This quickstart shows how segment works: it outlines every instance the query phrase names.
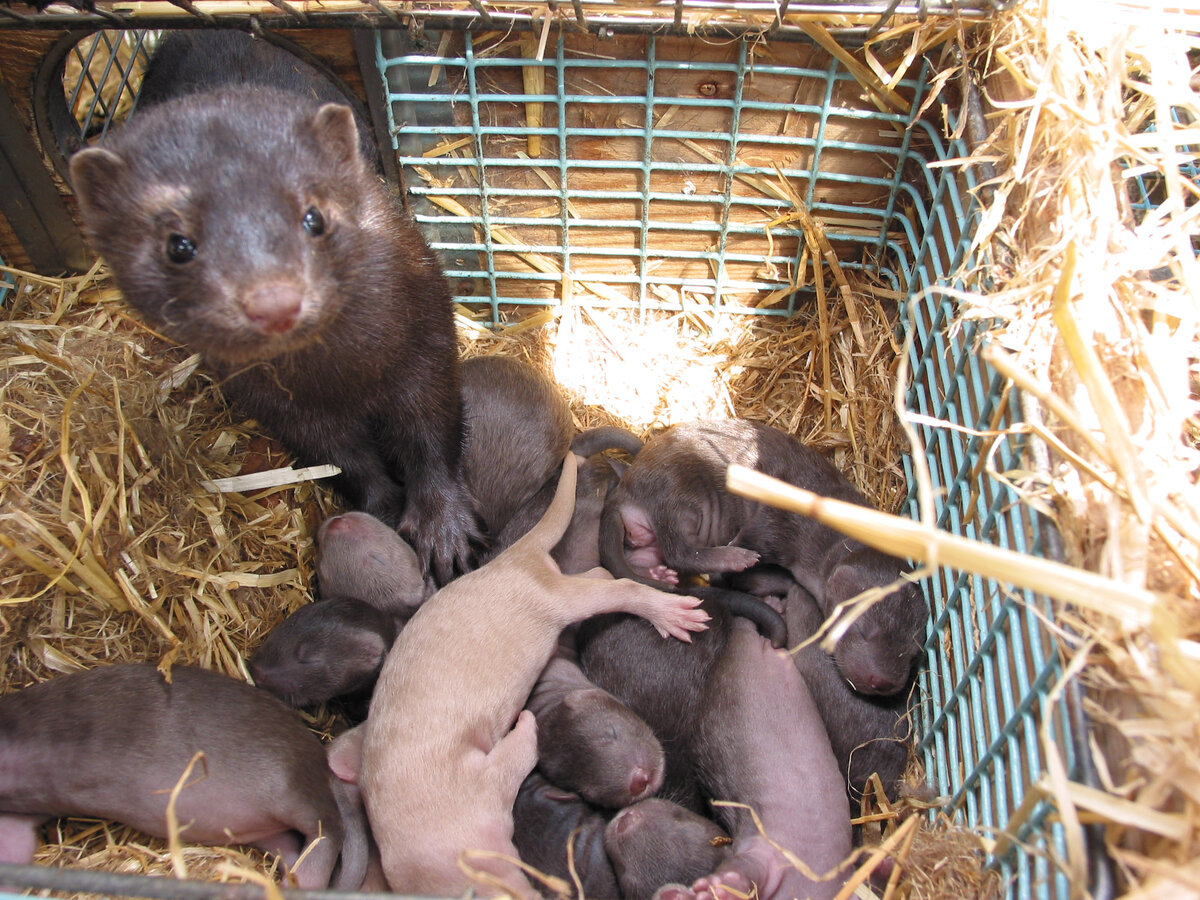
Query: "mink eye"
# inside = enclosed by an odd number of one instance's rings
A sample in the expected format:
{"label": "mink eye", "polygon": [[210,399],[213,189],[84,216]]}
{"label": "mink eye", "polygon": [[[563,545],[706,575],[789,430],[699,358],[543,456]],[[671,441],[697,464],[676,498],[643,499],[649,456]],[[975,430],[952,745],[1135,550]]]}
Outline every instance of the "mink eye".
{"label": "mink eye", "polygon": [[194,259],[197,254],[197,248],[195,242],[189,237],[177,233],[173,233],[168,236],[166,244],[166,255],[171,262],[178,264],[184,264]]}
{"label": "mink eye", "polygon": [[322,235],[325,231],[326,225],[324,218],[320,211],[314,207],[310,207],[303,217],[302,224],[306,232],[315,237]]}

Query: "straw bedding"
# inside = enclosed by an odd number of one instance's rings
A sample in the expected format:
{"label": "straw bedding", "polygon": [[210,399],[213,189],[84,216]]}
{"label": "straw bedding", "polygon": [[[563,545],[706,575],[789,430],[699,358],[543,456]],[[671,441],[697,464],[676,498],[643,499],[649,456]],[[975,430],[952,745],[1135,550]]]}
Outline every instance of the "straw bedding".
{"label": "straw bedding", "polygon": [[[1133,896],[1198,896],[1196,723],[1200,720],[1200,606],[1196,421],[1197,266],[1192,242],[1197,230],[1197,186],[1178,167],[1195,163],[1200,111],[1192,72],[1198,48],[1195,14],[1168,12],[1156,4],[1052,4],[1019,6],[974,53],[995,110],[991,141],[978,152],[1001,162],[985,234],[1012,253],[1012,272],[999,293],[967,301],[968,315],[1002,314],[1008,324],[995,335],[1007,368],[1040,400],[1052,466],[1044,483],[1031,485],[1032,499],[1051,502],[1074,564],[1108,575],[1131,592],[1148,588],[1154,599],[1146,625],[1138,626],[1095,610],[1068,616],[1080,636],[1064,652],[1087,686],[1104,791],[1089,792],[1061,781],[1045,783],[1068,830],[1067,871],[1082,886],[1087,863],[1074,839],[1082,822],[1099,821],[1118,871],[1118,892]],[[1128,179],[1140,174],[1161,185],[1161,205],[1142,219],[1130,208]]]}
{"label": "straw bedding", "polygon": [[[1196,186],[1177,173],[1200,144],[1190,59],[1197,59],[1196,20],[1138,3],[1095,4],[1023,4],[965,39],[965,50],[990,104],[989,138],[974,154],[997,165],[978,242],[998,264],[976,272],[989,291],[963,298],[962,314],[996,321],[988,356],[1038,401],[1027,426],[1040,438],[1048,465],[1021,480],[1030,501],[1054,514],[1072,562],[1154,600],[1137,621],[1100,608],[1062,610],[1078,637],[1066,641],[1064,655],[1085,681],[1103,790],[1091,790],[1048,774],[1041,782],[1068,834],[1065,867],[1081,890],[1087,865],[1075,836],[1084,823],[1102,824],[1124,897],[1200,897],[1200,761],[1195,750],[1200,722],[1200,525],[1197,521],[1197,363]],[[134,658],[195,663],[244,677],[242,660],[276,621],[309,599],[314,527],[336,506],[322,486],[310,483],[244,495],[208,493],[200,481],[285,464],[285,456],[221,403],[217,389],[187,356],[133,321],[102,272],[63,282],[21,276],[0,325],[0,679],[6,691],[81,666]],[[894,511],[904,490],[898,460],[905,444],[890,410],[898,349],[892,344],[893,298],[854,283],[868,353],[857,352],[841,304],[830,304],[825,343],[816,310],[785,323],[692,313],[638,317],[575,307],[497,336],[460,310],[463,354],[503,353],[526,357],[552,372],[570,396],[579,427],[617,421],[637,429],[707,416],[738,414],[767,420],[828,451],[881,508]],[[896,894],[923,897],[995,896],[1000,886],[977,865],[983,840],[941,822],[916,828],[897,811],[882,834],[912,868]],[[163,873],[173,868],[166,847],[114,826],[67,822],[39,853],[39,861]],[[186,849],[187,872],[213,878],[260,865],[258,858],[205,848]],[[1163,203],[1140,221],[1129,207],[1125,181],[1138,172],[1159,176]],[[334,710],[312,717],[319,732],[339,727]]]}
{"label": "straw bedding", "polygon": [[[309,600],[314,529],[337,505],[324,488],[312,482],[243,495],[209,493],[203,481],[287,465],[288,456],[228,408],[193,358],[135,321],[101,270],[86,276],[61,282],[20,275],[12,303],[4,310],[2,459],[4,467],[0,593],[0,676],[7,691],[84,666],[127,660],[193,663],[245,678],[244,659],[279,619]],[[578,428],[617,422],[641,432],[670,422],[737,414],[770,421],[823,447],[883,505],[895,508],[904,483],[897,463],[900,435],[887,413],[895,363],[893,308],[864,289],[859,319],[873,354],[850,353],[852,335],[843,311],[831,311],[831,382],[841,413],[824,429],[822,392],[812,389],[821,358],[816,311],[792,320],[743,322],[685,314],[652,316],[641,322],[632,313],[576,310],[541,325],[532,320],[499,335],[478,325],[464,308],[458,311],[463,356],[497,353],[522,357],[554,374],[569,398]],[[165,845],[118,826],[68,822],[50,834],[38,862],[165,874],[180,864]],[[194,877],[221,877],[265,864],[260,855],[190,846],[182,862]],[[342,727],[336,709],[322,709],[311,716],[313,728],[328,735]],[[882,816],[898,820],[906,803]]]}

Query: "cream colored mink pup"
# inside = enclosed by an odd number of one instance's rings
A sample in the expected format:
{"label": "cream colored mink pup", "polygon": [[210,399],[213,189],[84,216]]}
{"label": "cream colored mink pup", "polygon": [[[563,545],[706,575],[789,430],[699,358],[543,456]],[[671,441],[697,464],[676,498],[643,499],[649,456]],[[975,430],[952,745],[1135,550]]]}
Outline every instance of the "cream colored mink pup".
{"label": "cream colored mink pup", "polygon": [[538,677],[556,650],[561,630],[573,623],[604,612],[632,612],[649,620],[662,636],[688,640],[689,632],[703,629],[707,617],[693,597],[667,593],[595,570],[582,575],[563,575],[549,553],[570,523],[574,503],[578,458],[569,454],[554,499],[540,523],[487,565],[456,579],[424,603],[397,638],[380,674],[363,732],[360,786],[389,886],[395,892],[431,896],[454,896],[474,885],[459,863],[464,851],[463,862],[488,876],[476,890],[533,897],[537,894],[515,862],[512,810],[520,785],[537,761],[535,716],[522,709]]}

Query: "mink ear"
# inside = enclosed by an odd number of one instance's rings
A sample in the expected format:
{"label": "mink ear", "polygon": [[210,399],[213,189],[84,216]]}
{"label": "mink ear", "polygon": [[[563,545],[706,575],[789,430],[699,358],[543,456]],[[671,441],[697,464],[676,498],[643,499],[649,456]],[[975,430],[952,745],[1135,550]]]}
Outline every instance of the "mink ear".
{"label": "mink ear", "polygon": [[343,104],[327,103],[321,106],[314,115],[311,124],[318,143],[329,152],[332,159],[341,166],[363,166],[359,143],[359,134],[354,114],[350,107]]}
{"label": "mink ear", "polygon": [[382,665],[390,648],[383,635],[369,630],[364,630],[360,633],[356,633],[349,639],[353,649],[348,651],[348,657],[357,660],[370,660],[373,668],[377,671]]}
{"label": "mink ear", "polygon": [[361,726],[357,726],[336,737],[327,748],[327,761],[331,770],[341,781],[353,784],[358,784],[361,765],[361,750],[364,733]]}
{"label": "mink ear", "polygon": [[856,567],[848,564],[840,564],[832,571],[825,584],[826,600],[826,608],[832,611],[832,607],[854,597],[873,586]]}
{"label": "mink ear", "polygon": [[91,216],[102,215],[109,209],[123,202],[125,192],[123,184],[127,166],[123,158],[111,151],[101,148],[87,148],[77,152],[69,160],[70,180],[86,224]]}

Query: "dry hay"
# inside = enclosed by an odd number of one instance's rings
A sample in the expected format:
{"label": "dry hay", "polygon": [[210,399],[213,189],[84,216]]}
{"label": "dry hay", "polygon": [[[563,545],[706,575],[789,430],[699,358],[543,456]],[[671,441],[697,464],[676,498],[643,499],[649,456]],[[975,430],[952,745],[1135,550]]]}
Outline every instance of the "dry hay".
{"label": "dry hay", "polygon": [[172,851],[166,841],[153,838],[118,823],[80,819],[63,819],[52,823],[46,830],[46,843],[38,851],[36,862],[42,865],[129,875],[172,876],[226,883],[258,882],[264,876],[279,879],[278,860],[252,849],[183,844],[177,851]]}
{"label": "dry hay", "polygon": [[279,455],[228,415],[209,381],[191,374],[195,362],[132,321],[114,289],[87,277],[39,291],[18,289],[6,311],[2,434],[5,474],[1,514],[6,559],[3,567],[4,681],[11,685],[117,658],[172,658],[239,675],[243,647],[256,643],[280,613],[303,603],[307,578],[308,521],[317,498],[304,488],[283,503],[270,492],[251,497],[211,494],[198,488],[201,480],[269,466],[267,458]]}
{"label": "dry hay", "polygon": [[[1001,174],[989,187],[983,227],[975,242],[1004,268],[981,267],[979,276],[1005,274],[988,292],[963,297],[963,315],[1004,321],[992,333],[991,359],[1040,402],[1042,421],[1024,424],[1043,438],[1051,460],[1048,471],[1028,485],[1028,501],[1053,514],[1074,565],[1108,577],[1131,598],[1149,598],[1140,616],[1129,615],[1133,605],[1064,609],[1062,619],[1081,635],[1064,646],[1069,673],[1078,671],[1086,687],[1102,790],[1069,783],[1064,776],[1044,772],[1037,787],[1051,799],[1066,835],[1065,869],[1078,890],[1088,885],[1081,827],[1098,822],[1118,871],[1117,894],[1132,897],[1199,897],[1200,758],[1196,751],[1200,713],[1200,528],[1197,490],[1197,264],[1194,248],[1200,187],[1180,173],[1179,166],[1196,163],[1200,103],[1193,88],[1200,19],[1151,2],[1081,3],[1026,3],[1000,19],[988,39],[969,42],[968,54],[990,106],[988,139],[973,156],[994,163]],[[1129,206],[1129,179],[1139,173],[1157,181],[1158,206],[1140,219]]]}
{"label": "dry hay", "polygon": [[977,836],[940,818],[934,827],[919,829],[905,858],[910,898],[973,898],[977,900],[998,900],[1002,896],[1000,875],[994,870],[983,870],[983,847]]}

